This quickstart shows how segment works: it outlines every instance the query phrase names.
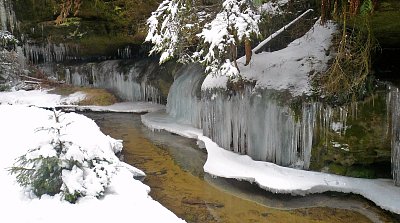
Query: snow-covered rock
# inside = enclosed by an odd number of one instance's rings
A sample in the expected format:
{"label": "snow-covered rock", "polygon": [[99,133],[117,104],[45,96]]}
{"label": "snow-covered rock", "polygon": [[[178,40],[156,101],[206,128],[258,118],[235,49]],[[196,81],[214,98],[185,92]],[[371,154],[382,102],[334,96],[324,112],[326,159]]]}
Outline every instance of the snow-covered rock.
{"label": "snow-covered rock", "polygon": [[[329,23],[321,26],[318,20],[311,30],[303,36],[289,44],[288,47],[278,51],[270,52],[264,52],[253,55],[252,60],[249,65],[245,66],[245,58],[238,59],[239,68],[244,79],[256,82],[256,88],[280,90],[288,90],[294,96],[311,93],[311,86],[310,81],[312,74],[325,71],[327,68],[327,62],[332,57],[326,54],[329,50],[333,36],[336,30],[334,23]],[[202,90],[204,91],[215,88],[226,88],[227,77],[217,77],[208,75],[203,83]]]}

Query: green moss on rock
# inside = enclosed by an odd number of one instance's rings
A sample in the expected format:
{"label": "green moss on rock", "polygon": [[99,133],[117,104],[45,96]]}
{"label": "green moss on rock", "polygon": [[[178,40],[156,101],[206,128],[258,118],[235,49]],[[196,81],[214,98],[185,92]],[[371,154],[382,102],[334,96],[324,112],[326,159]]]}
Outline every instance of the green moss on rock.
{"label": "green moss on rock", "polygon": [[383,47],[400,47],[400,1],[396,0],[385,0],[379,2],[378,8],[371,17],[371,24],[373,32],[379,43]]}
{"label": "green moss on rock", "polygon": [[39,44],[49,42],[54,43],[75,44],[80,46],[79,55],[83,57],[115,55],[119,49],[131,44],[142,44],[145,36],[145,23],[151,12],[157,8],[159,0],[150,0],[146,1],[132,0],[113,0],[109,1],[101,0],[84,0],[77,14],[71,13],[64,23],[56,26],[55,21],[60,12],[60,6],[58,0],[16,0],[14,4],[17,18],[20,22],[20,32],[31,41]]}

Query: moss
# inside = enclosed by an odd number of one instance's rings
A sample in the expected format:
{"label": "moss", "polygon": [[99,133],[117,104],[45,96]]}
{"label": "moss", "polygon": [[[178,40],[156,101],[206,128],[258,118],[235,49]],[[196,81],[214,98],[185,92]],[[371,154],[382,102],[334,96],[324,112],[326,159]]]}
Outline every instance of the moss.
{"label": "moss", "polygon": [[37,43],[45,43],[50,42],[54,43],[75,44],[81,45],[81,49],[78,54],[73,56],[83,57],[100,56],[115,56],[118,49],[124,47],[129,44],[142,44],[146,35],[145,22],[150,15],[157,7],[160,1],[156,0],[143,1],[141,0],[113,0],[109,1],[99,0],[84,0],[76,16],[71,13],[64,23],[60,25],[55,25],[55,20],[60,12],[58,1],[54,0],[16,0],[14,5],[18,20],[21,21],[20,31],[24,36]]}
{"label": "moss", "polygon": [[[316,125],[315,137],[312,153],[310,169],[315,170],[320,170],[328,167],[327,164],[333,164],[343,166],[350,168],[342,175],[347,175],[361,177],[373,177],[377,176],[376,171],[372,175],[369,170],[374,170],[373,166],[379,163],[390,163],[391,153],[390,133],[388,132],[390,117],[388,117],[386,100],[387,94],[386,90],[380,90],[373,95],[363,100],[341,108],[341,109],[347,113],[346,124],[346,130],[339,133],[334,131],[329,127],[324,127],[319,124]],[[337,122],[340,120],[340,116],[339,107],[332,110],[331,122]],[[390,167],[385,166],[378,176],[388,176],[381,173],[386,171],[390,175]],[[317,114],[317,123],[323,122]],[[358,169],[369,169],[364,173]],[[334,170],[336,174],[341,171]],[[339,144],[335,148],[334,144]]]}
{"label": "moss", "polygon": [[400,21],[400,7],[395,11],[389,11],[377,12],[371,19],[372,30],[380,45],[384,47],[400,47],[400,22],[393,22],[396,21]]}
{"label": "moss", "polygon": [[116,55],[117,49],[122,48],[134,42],[130,36],[116,35],[93,35],[91,36],[87,36],[75,41],[75,43],[79,44],[79,52],[80,56],[84,57],[91,56],[103,55],[107,56],[108,55],[113,56],[111,55]]}
{"label": "moss", "polygon": [[374,34],[379,43],[383,47],[391,47],[398,48],[400,45],[400,23],[398,22],[400,19],[400,1],[396,0],[380,0],[376,10],[371,17],[371,27]]}
{"label": "moss", "polygon": [[347,167],[337,164],[336,164],[333,163],[329,165],[329,172],[332,173],[339,175],[345,175],[347,171]]}
{"label": "moss", "polygon": [[370,167],[366,166],[352,166],[348,168],[346,173],[345,175],[347,176],[361,178],[376,178],[376,174],[374,170]]}

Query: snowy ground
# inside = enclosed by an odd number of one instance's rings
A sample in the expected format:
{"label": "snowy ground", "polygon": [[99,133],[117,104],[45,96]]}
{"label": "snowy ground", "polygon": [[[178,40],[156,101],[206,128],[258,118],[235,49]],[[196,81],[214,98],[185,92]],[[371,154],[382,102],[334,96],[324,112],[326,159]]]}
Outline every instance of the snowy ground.
{"label": "snowy ground", "polygon": [[164,130],[187,137],[197,139],[204,143],[208,153],[208,157],[204,167],[204,171],[214,176],[244,180],[257,183],[260,187],[272,192],[279,193],[286,193],[296,195],[303,195],[313,193],[320,193],[328,191],[333,191],[359,194],[372,201],[382,208],[400,215],[400,187],[394,186],[393,181],[389,179],[365,179],[345,177],[336,175],[317,172],[298,170],[279,166],[272,163],[256,161],[252,160],[249,156],[237,154],[226,150],[220,147],[207,137],[203,136],[202,131],[187,125],[177,124],[175,120],[163,112],[156,112],[142,115],[142,122],[151,129],[160,130]]}
{"label": "snowy ground", "polygon": [[[116,175],[112,178],[110,187],[103,198],[88,197],[80,199],[76,204],[71,204],[65,201],[61,201],[59,194],[53,197],[44,196],[40,199],[36,197],[16,184],[14,176],[10,175],[6,169],[12,166],[16,158],[24,153],[30,148],[41,141],[44,134],[34,130],[51,122],[48,117],[53,112],[35,107],[28,107],[21,105],[0,105],[0,149],[0,180],[2,184],[0,192],[1,222],[102,222],[125,222],[129,221],[140,222],[185,222],[148,196],[150,188],[137,180],[133,179],[133,173],[141,174],[139,170],[132,168],[127,168],[127,164],[121,162]],[[72,121],[67,130],[76,143],[86,148],[92,148],[106,150],[111,150],[110,145],[114,145],[117,141],[103,134],[94,122],[84,116],[73,113],[67,113],[66,118]]]}
{"label": "snowy ground", "polygon": [[[117,221],[126,222],[131,220],[137,222],[184,222],[148,195],[150,188],[132,177],[143,176],[143,172],[125,163],[119,161],[117,173],[113,177],[104,197],[100,199],[93,197],[80,198],[75,205],[61,200],[60,195],[37,198],[28,190],[22,188],[15,183],[15,176],[9,175],[7,169],[13,165],[16,158],[25,153],[34,145],[39,144],[45,133],[34,131],[38,128],[48,124],[51,111],[29,106],[48,107],[68,107],[75,110],[110,111],[119,112],[142,112],[155,111],[163,108],[165,106],[148,103],[120,103],[110,106],[87,106],[79,107],[74,104],[85,98],[85,94],[80,92],[64,97],[40,90],[28,91],[0,92],[0,99],[0,158],[0,181],[2,185],[0,206],[2,210],[1,222],[55,222],[113,222]],[[110,150],[109,146],[119,142],[103,134],[95,123],[84,116],[73,113],[68,113],[66,118],[72,121],[68,128],[68,133],[74,142],[86,148],[92,148],[106,150]],[[112,160],[118,160],[112,152]]]}
{"label": "snowy ground", "polygon": [[19,105],[33,105],[38,107],[53,108],[51,107],[62,108],[72,111],[84,111],[91,110],[89,111],[108,112],[120,112],[137,113],[152,112],[160,110],[165,108],[165,106],[159,104],[144,102],[128,102],[118,103],[108,106],[77,106],[76,104],[87,96],[82,92],[77,92],[67,96],[63,96],[55,94],[48,93],[48,90],[38,90],[26,91],[20,90],[22,91],[0,92],[0,104]]}

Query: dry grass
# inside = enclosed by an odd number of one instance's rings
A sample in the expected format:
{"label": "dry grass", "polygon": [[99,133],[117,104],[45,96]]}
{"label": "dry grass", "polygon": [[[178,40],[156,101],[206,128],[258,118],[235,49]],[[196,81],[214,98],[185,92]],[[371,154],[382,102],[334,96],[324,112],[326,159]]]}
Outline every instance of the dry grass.
{"label": "dry grass", "polygon": [[375,49],[376,45],[374,43],[367,17],[364,21],[357,31],[356,29],[348,30],[346,23],[346,17],[344,17],[342,31],[341,35],[336,38],[337,42],[336,46],[337,50],[336,56],[327,72],[316,80],[313,80],[318,83],[323,94],[337,103],[345,103],[358,98],[362,98],[369,92],[370,88],[371,52]]}
{"label": "dry grass", "polygon": [[79,91],[83,92],[87,95],[85,99],[79,102],[79,105],[93,105],[104,106],[111,105],[117,102],[118,102],[118,100],[116,96],[110,92],[104,89],[94,88],[83,87],[65,86],[60,86],[51,91],[51,93],[52,93],[61,95],[66,96]]}

